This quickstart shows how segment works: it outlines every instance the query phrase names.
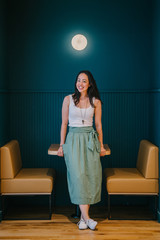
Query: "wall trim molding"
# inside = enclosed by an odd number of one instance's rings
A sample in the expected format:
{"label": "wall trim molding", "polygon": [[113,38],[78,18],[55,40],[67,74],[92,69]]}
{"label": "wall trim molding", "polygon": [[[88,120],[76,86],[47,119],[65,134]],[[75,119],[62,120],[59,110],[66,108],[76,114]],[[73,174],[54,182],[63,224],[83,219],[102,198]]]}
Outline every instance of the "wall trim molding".
{"label": "wall trim molding", "polygon": [[4,89],[0,89],[0,93],[9,93],[9,91]]}
{"label": "wall trim molding", "polygon": [[[16,94],[21,93],[27,94],[34,93],[43,93],[41,94],[46,93],[67,93],[71,92],[71,93],[74,91],[70,90],[63,90],[65,91],[59,90],[28,90],[22,89],[18,90],[14,89],[16,90],[8,90],[0,89],[0,93],[18,93]],[[139,89],[135,90],[137,89],[133,90],[99,90],[100,93],[160,93],[160,89],[143,89],[137,90]]]}

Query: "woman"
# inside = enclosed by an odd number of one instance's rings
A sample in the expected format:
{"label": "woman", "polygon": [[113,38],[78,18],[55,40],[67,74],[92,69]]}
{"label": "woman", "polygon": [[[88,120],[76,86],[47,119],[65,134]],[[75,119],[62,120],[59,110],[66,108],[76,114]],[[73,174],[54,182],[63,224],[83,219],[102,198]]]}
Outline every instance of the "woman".
{"label": "woman", "polygon": [[[71,203],[79,205],[81,212],[81,217],[79,223],[78,222],[79,229],[85,229],[89,228],[93,230],[96,228],[97,222],[89,217],[89,212],[90,204],[95,204],[101,200],[102,166],[101,168],[100,157],[105,155],[105,150],[103,144],[103,137],[101,119],[101,101],[95,80],[89,71],[81,71],[77,76],[75,84],[75,93],[64,98],[62,109],[62,114],[61,137],[60,146],[58,150],[58,156],[64,156],[67,168],[67,180]],[[93,122],[93,116],[95,116],[95,123],[96,131],[92,128]],[[68,122],[69,120],[69,132],[66,139],[66,135]]]}

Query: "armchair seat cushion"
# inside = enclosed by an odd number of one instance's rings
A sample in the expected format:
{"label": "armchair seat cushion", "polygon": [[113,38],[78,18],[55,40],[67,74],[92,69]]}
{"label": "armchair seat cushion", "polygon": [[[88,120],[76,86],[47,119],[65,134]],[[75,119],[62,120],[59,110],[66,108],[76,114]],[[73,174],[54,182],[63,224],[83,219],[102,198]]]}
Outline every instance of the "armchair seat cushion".
{"label": "armchair seat cushion", "polygon": [[25,194],[30,193],[39,193],[48,194],[52,192],[54,182],[55,178],[55,170],[51,168],[22,168],[15,177],[16,178],[1,179],[1,190],[2,194],[5,193],[23,193]]}
{"label": "armchair seat cushion", "polygon": [[108,168],[104,170],[104,172],[106,181],[106,185],[108,193],[110,194],[114,193],[115,194],[146,194],[153,194],[158,192],[158,179],[151,179],[153,178],[148,179],[144,178],[144,176],[136,169],[138,168]]}

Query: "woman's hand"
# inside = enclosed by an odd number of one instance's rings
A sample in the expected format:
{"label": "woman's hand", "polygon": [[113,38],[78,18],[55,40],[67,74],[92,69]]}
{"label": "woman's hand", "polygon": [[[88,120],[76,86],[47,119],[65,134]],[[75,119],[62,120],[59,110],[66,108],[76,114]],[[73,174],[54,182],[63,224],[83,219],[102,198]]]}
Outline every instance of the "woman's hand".
{"label": "woman's hand", "polygon": [[60,146],[57,153],[58,156],[63,157],[64,156],[63,151],[63,150],[62,146]]}
{"label": "woman's hand", "polygon": [[102,147],[101,145],[101,149],[100,156],[105,156],[106,154],[106,150],[103,145]]}

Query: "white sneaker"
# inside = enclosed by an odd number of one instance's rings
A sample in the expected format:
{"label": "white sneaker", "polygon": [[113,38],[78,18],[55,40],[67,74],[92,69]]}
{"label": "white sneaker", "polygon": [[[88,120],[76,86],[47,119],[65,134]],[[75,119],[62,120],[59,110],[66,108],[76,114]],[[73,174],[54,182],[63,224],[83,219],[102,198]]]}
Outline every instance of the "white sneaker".
{"label": "white sneaker", "polygon": [[77,224],[80,230],[83,230],[88,228],[88,227],[84,220],[82,218]]}
{"label": "white sneaker", "polygon": [[88,219],[86,222],[87,226],[92,230],[95,230],[96,226],[98,223],[92,219]]}

